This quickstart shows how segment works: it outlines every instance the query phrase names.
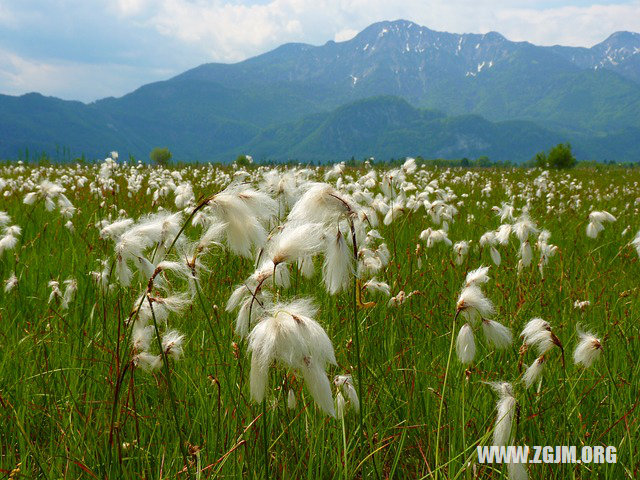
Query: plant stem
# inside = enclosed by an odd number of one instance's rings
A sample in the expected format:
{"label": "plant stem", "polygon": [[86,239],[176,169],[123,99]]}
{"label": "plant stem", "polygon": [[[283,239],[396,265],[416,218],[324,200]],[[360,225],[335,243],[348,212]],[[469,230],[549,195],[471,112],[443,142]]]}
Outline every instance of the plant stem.
{"label": "plant stem", "polygon": [[268,440],[268,430],[267,417],[266,400],[266,396],[262,400],[263,434],[263,440],[264,462],[264,476],[265,480],[269,480],[269,468],[268,447],[269,449]]}
{"label": "plant stem", "polygon": [[191,471],[186,452],[182,432],[178,420],[176,402],[171,382],[169,365],[166,353],[163,348],[151,299],[147,296],[151,311],[156,338],[160,349],[166,378],[168,391],[170,399],[174,421],[174,425],[179,438],[180,448],[185,466],[187,470],[187,477],[191,479]]}
{"label": "plant stem", "polygon": [[442,413],[449,371],[450,367],[453,348],[455,335],[457,316],[458,318],[459,310],[455,315],[451,332],[451,337],[443,385],[438,416],[435,456],[435,467],[436,479],[438,478],[439,470],[439,451],[440,437]]}

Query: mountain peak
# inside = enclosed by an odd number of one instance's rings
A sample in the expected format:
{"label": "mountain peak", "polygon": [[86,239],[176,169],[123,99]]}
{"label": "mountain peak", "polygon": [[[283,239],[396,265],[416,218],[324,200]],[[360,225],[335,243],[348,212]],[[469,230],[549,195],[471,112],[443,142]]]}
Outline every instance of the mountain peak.
{"label": "mountain peak", "polygon": [[640,33],[638,33],[627,31],[617,31],[609,36],[609,37],[602,42],[594,46],[593,48],[605,48],[609,47],[617,49],[622,48],[634,49],[635,48],[640,48]]}
{"label": "mountain peak", "polygon": [[389,35],[396,35],[409,34],[422,31],[432,31],[426,27],[422,26],[410,21],[402,19],[392,21],[383,21],[374,23],[362,30],[355,38],[358,39],[382,38]]}

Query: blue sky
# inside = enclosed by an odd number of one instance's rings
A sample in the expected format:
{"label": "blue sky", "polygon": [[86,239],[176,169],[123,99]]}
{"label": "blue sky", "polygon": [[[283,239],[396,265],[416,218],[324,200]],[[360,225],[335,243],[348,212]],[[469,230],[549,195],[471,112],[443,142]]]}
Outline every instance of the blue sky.
{"label": "blue sky", "polygon": [[345,41],[370,24],[382,20],[407,19],[433,29],[460,33],[498,31],[511,40],[524,40],[543,45],[559,44],[590,47],[617,30],[640,31],[640,0],[618,1],[536,0],[412,0],[393,2],[384,0],[0,0],[0,93],[18,95],[34,91],[63,98],[88,102],[108,96],[120,96],[146,83],[166,79],[185,70],[206,62],[236,62],[291,41],[322,44],[328,40]]}

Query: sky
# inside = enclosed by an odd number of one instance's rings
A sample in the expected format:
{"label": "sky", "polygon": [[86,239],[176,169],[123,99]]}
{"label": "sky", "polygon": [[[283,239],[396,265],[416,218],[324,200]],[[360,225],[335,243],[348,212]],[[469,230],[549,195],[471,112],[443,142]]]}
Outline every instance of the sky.
{"label": "sky", "polygon": [[378,0],[0,0],[0,94],[17,95],[35,91],[69,100],[88,102],[110,96],[121,96],[144,84],[167,79],[186,70],[207,62],[236,62],[265,52],[287,42],[302,42],[321,46],[329,40],[345,41],[375,21],[406,19],[435,30],[456,33],[484,33],[497,30],[512,41],[527,41],[539,45],[591,46],[602,41],[615,31],[626,30],[640,32],[640,0],[540,0],[412,0],[400,1]]}

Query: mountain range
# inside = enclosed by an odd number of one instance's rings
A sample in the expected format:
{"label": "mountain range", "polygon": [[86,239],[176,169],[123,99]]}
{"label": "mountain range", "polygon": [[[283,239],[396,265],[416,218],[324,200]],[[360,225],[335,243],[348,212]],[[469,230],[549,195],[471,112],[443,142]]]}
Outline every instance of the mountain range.
{"label": "mountain range", "polygon": [[58,147],[67,147],[73,155],[100,157],[113,149],[145,160],[153,146],[167,146],[178,160],[228,161],[245,152],[257,159],[315,161],[334,161],[371,156],[381,159],[414,156],[452,158],[487,156],[494,160],[524,161],[560,142],[571,142],[579,159],[640,161],[640,33],[618,32],[591,48],[557,46],[545,47],[523,42],[511,42],[495,31],[485,34],[458,34],[437,32],[405,20],[374,23],[348,41],[315,46],[298,43],[285,44],[269,52],[234,64],[209,63],[196,67],[170,79],[145,85],[119,98],[107,98],[88,104],[43,96],[36,93],[16,97],[0,95],[0,157],[15,158],[26,150],[52,152]]}

